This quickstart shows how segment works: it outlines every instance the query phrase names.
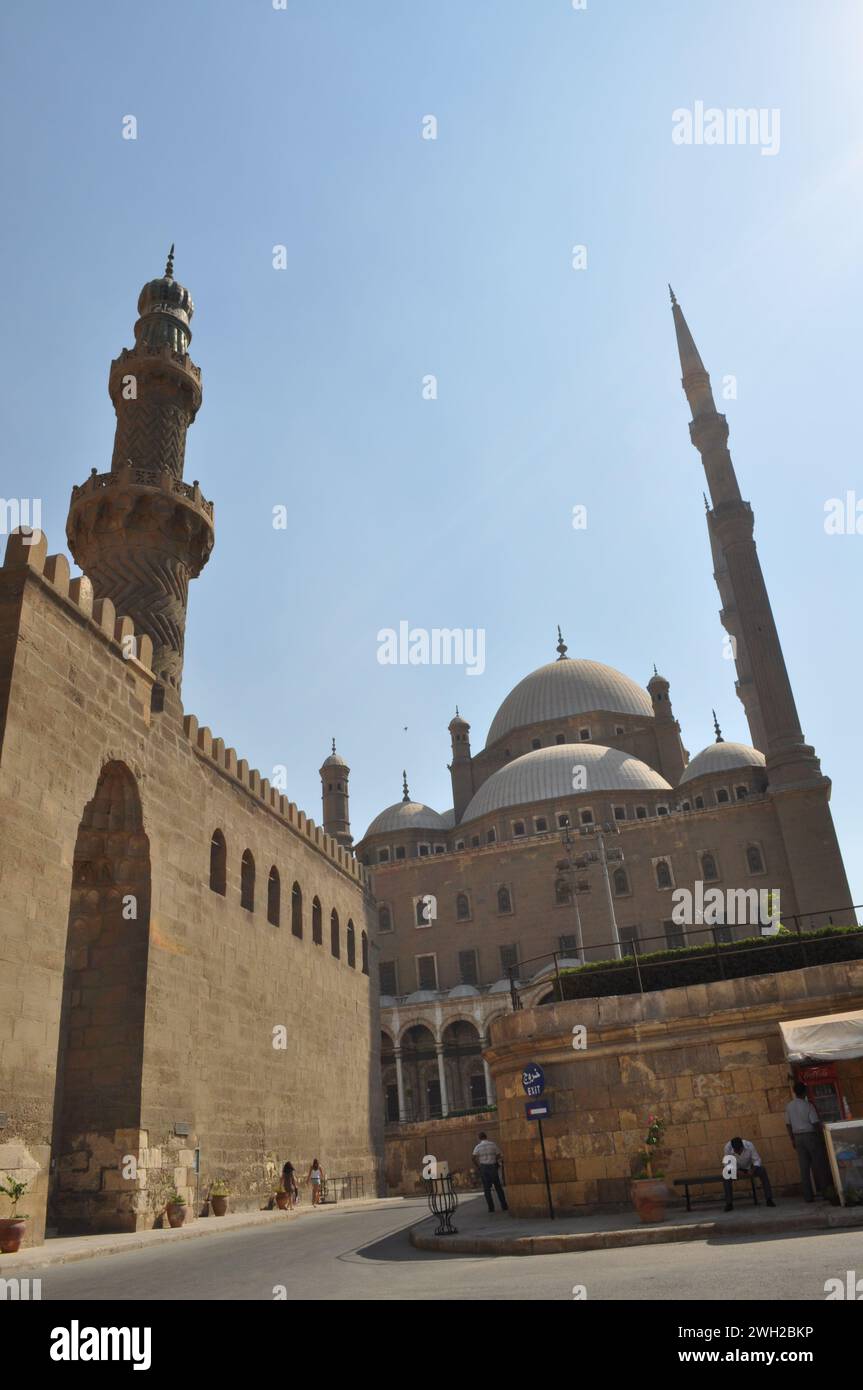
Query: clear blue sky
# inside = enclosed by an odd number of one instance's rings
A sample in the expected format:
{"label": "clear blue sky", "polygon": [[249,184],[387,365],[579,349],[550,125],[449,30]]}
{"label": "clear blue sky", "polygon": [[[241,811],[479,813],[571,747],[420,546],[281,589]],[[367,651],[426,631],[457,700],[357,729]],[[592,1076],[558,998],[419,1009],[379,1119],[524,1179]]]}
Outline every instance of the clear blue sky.
{"label": "clear blue sky", "polygon": [[[458,702],[480,748],[497,705],[524,674],[553,657],[558,621],[573,654],[602,660],[646,683],[654,660],[666,676],[690,752],[710,742],[713,706],[727,738],[749,740],[723,644],[703,515],[701,464],[689,441],[665,281],[672,281],[714,380],[736,376],[739,398],[725,403],[740,486],[755,508],[759,547],[804,727],[834,782],[833,806],[856,900],[863,900],[860,585],[863,536],[825,536],[824,501],[863,488],[860,448],[861,5],[849,0],[590,2],[580,13],[566,0],[287,0],[199,0],[65,4],[7,0],[3,8],[4,256],[5,495],[40,495],[50,550],[62,549],[70,485],[110,466],[114,419],[106,388],[110,359],[131,342],[137,293],[177,242],[176,272],[196,301],[192,355],[204,372],[204,406],[189,436],[185,470],[216,503],[216,549],[191,591],[183,703],[266,775],[285,763],[290,797],[320,818],[318,767],[333,733],[351,765],[353,832],[400,795],[403,765],[415,798],[450,807],[447,724]],[[415,626],[485,628],[486,673],[475,678],[448,667],[379,666],[376,633],[405,619]],[[781,150],[672,144],[672,111],[696,103],[780,109]],[[572,244],[587,244],[587,270],[571,269]],[[587,504],[588,530],[572,530],[572,507]],[[272,507],[287,504],[288,530],[272,529]],[[421,140],[421,119],[438,118],[438,140]],[[421,381],[436,374],[439,399],[422,400]],[[275,243],[287,245],[288,269],[271,268]],[[122,139],[122,118],[137,117],[138,140]]]}

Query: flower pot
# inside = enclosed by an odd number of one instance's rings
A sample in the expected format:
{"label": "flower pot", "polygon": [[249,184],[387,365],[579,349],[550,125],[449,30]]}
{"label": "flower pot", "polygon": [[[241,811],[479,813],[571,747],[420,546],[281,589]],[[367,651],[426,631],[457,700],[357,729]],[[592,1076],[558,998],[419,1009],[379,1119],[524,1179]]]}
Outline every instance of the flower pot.
{"label": "flower pot", "polygon": [[224,1216],[227,1211],[228,1200],[227,1196],[212,1196],[210,1200],[213,1216]]}
{"label": "flower pot", "polygon": [[286,1210],[289,1203],[289,1194],[286,1192],[277,1192],[275,1195],[276,1199],[276,1203],[279,1210]]}
{"label": "flower pot", "polygon": [[178,1228],[183,1226],[187,1211],[187,1205],[184,1203],[176,1203],[167,1205],[167,1215],[170,1228]]}
{"label": "flower pot", "polygon": [[26,1231],[27,1217],[0,1219],[0,1252],[7,1254],[16,1253],[19,1249]]}
{"label": "flower pot", "polygon": [[641,1222],[646,1223],[664,1221],[666,1213],[666,1206],[669,1196],[669,1190],[661,1179],[652,1178],[632,1180],[631,1191],[632,1200]]}

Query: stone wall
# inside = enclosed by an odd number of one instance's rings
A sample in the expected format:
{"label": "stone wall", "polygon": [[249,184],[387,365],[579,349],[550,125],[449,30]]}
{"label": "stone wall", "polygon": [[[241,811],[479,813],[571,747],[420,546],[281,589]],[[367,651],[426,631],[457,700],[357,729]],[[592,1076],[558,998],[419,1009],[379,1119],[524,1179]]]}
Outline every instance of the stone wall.
{"label": "stone wall", "polygon": [[387,1191],[389,1195],[421,1195],[423,1191],[422,1175],[423,1159],[428,1155],[447,1161],[456,1187],[460,1189],[480,1188],[472,1160],[472,1153],[482,1130],[494,1141],[499,1142],[499,1130],[496,1112],[492,1110],[451,1119],[387,1126],[385,1133],[385,1166]]}
{"label": "stone wall", "polygon": [[[30,1241],[39,1240],[44,1221],[44,1160],[53,1140],[52,1223],[64,1229],[134,1229],[151,1225],[170,1185],[195,1197],[194,1150],[201,1151],[200,1192],[217,1176],[229,1182],[233,1208],[264,1205],[286,1157],[302,1172],[316,1155],[330,1175],[363,1174],[369,1192],[381,1188],[383,1150],[376,970],[369,892],[358,863],[183,709],[170,689],[162,713],[150,712],[149,638],[139,638],[136,657],[124,654],[122,638],[134,635],[107,599],[94,607],[87,579],[71,582],[64,557],[45,558],[45,539],[29,548],[12,536],[0,580],[0,806],[3,816],[0,930],[0,1110],[8,1114],[0,1145],[19,1144],[40,1162]],[[211,836],[218,827],[227,841],[225,894],[209,889]],[[247,849],[255,861],[254,912],[240,904],[240,864]],[[273,865],[280,879],[280,926],[268,922],[267,883]],[[302,889],[302,938],[292,933],[292,883]],[[100,811],[97,790],[119,768],[116,791]],[[312,901],[322,904],[322,942],[312,941]],[[331,952],[331,912],[338,913],[340,958]],[[347,960],[347,923],[355,928],[355,965]],[[368,940],[371,977],[362,971],[363,934]],[[123,916],[126,897],[135,899],[135,917]],[[96,824],[81,823],[95,799]]]}
{"label": "stone wall", "polygon": [[[543,1215],[546,1199],[536,1123],[527,1121],[521,1075],[529,1061],[543,1066],[553,1114],[543,1123],[554,1201],[561,1212],[627,1204],[634,1156],[642,1148],[650,1112],[667,1121],[661,1166],[669,1183],[686,1173],[719,1171],[724,1144],[736,1134],[754,1141],[779,1192],[791,1190],[799,1180],[796,1159],[785,1130],[783,1109],[790,1098],[788,1065],[780,1042],[779,1021],[863,1008],[863,960],[784,973],[628,996],[550,1004],[500,1017],[492,1024],[492,1046],[485,1052],[496,1084],[501,1145],[507,1168],[509,1202],[516,1215]],[[839,1064],[840,1083],[855,1117],[863,1116],[863,1059]],[[587,1028],[585,1050],[573,1048],[573,1028],[578,1024]]]}

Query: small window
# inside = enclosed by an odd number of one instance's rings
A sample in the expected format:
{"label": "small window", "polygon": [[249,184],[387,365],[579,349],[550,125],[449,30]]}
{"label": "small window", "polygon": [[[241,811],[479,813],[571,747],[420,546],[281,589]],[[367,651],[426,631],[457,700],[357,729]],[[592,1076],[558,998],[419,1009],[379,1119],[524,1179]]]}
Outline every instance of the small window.
{"label": "small window", "polygon": [[588,808],[586,808],[580,811],[580,821],[582,825],[592,825],[594,822],[594,818],[592,810]]}
{"label": "small window", "polygon": [[615,736],[621,736],[625,734],[624,726],[619,725],[615,725]]}
{"label": "small window", "polygon": [[662,804],[657,806],[656,811],[657,816],[664,816],[669,814],[669,809],[667,805]]}
{"label": "small window", "polygon": [[626,811],[624,806],[618,806],[613,806],[613,811],[614,819],[620,821],[625,821],[626,817]]}
{"label": "small window", "polygon": [[536,750],[542,747],[541,740],[535,737],[532,741],[531,746],[532,750]]}
{"label": "small window", "polygon": [[471,839],[471,847],[476,848],[480,846],[480,839],[479,835],[473,835]]}
{"label": "small window", "polygon": [[381,995],[394,997],[398,995],[397,980],[397,970],[395,961],[379,962],[379,985]]}
{"label": "small window", "polygon": [[523,837],[526,833],[524,821],[517,821],[513,823],[513,833],[514,837]]}
{"label": "small window", "polygon": [[728,790],[724,788],[717,789],[715,794],[717,803],[720,804],[724,804],[729,803],[730,799]]}
{"label": "small window", "polygon": [[378,862],[383,863],[388,862],[390,858],[390,849],[385,847],[378,850]]}
{"label": "small window", "polygon": [[[315,896],[312,905],[312,920],[313,944],[322,945],[323,941],[322,914],[322,909],[321,904],[317,896]],[[389,908],[379,911],[379,923],[382,923],[381,912],[385,911],[389,914]],[[392,926],[385,928],[381,925],[381,930],[390,930]]]}
{"label": "small window", "polygon": [[511,970],[516,972],[518,965],[518,947],[516,944],[500,946],[500,958],[502,975],[507,976]]}
{"label": "small window", "polygon": [[433,899],[428,895],[423,895],[414,899],[415,917],[415,924],[417,928],[428,928],[432,923],[433,918],[432,909]]}
{"label": "small window", "polygon": [[716,860],[713,854],[706,853],[701,856],[701,865],[703,881],[707,882],[717,880],[719,876]]}
{"label": "small window", "polygon": [[241,906],[250,912],[254,912],[255,867],[253,856],[247,849],[242,856],[241,867]]}
{"label": "small window", "polygon": [[356,968],[356,955],[355,930],[353,922],[349,918],[346,931],[347,959],[348,966],[352,968]]}
{"label": "small window", "polygon": [[555,900],[557,905],[562,906],[571,904],[572,900],[572,889],[569,881],[566,877],[560,876],[555,880]]}
{"label": "small window", "polygon": [[748,795],[748,788],[744,785],[738,785],[735,789],[735,796],[738,801],[741,801],[746,799]]}
{"label": "small window", "polygon": [[396,846],[395,849],[394,856],[395,860],[404,860],[406,857],[406,850],[405,846]]}
{"label": "small window", "polygon": [[510,892],[507,887],[502,885],[497,889],[497,910],[499,914],[508,914],[512,913],[512,901]]}
{"label": "small window", "polygon": [[765,872],[765,867],[762,853],[760,847],[756,845],[749,845],[746,852],[747,864],[750,873],[755,874],[759,874]]}
{"label": "small window", "polygon": [[446,851],[446,846],[442,844],[434,844],[434,854],[437,855],[444,854]]}
{"label": "small window", "polygon": [[393,931],[393,923],[391,909],[388,905],[379,905],[378,916],[379,931],[384,933]]}
{"label": "small window", "polygon": [[557,813],[557,822],[558,828],[564,829],[570,827],[570,819],[568,813]]}
{"label": "small window", "polygon": [[369,942],[367,933],[364,929],[361,934],[361,951],[362,973],[367,976],[369,975]]}
{"label": "small window", "polygon": [[636,806],[635,811],[637,819],[641,820],[647,818],[647,808],[644,806]]}
{"label": "small window", "polygon": [[666,945],[668,949],[681,949],[685,947],[686,943],[685,933],[682,927],[677,924],[672,920],[664,920],[663,927],[666,940]]}
{"label": "small window", "polygon": [[465,842],[463,839],[456,841],[455,848],[456,852],[465,850]]}
{"label": "small window", "polygon": [[544,817],[536,817],[534,821],[535,829],[537,833],[543,833],[547,832],[548,826],[547,819]]}
{"label": "small window", "polygon": [[695,805],[695,809],[699,810],[704,809],[704,800],[703,795],[696,795],[694,803]]}
{"label": "small window", "polygon": [[457,920],[462,921],[469,920],[471,916],[470,900],[467,893],[461,892],[456,895],[456,916]]}
{"label": "small window", "polygon": [[418,989],[423,990],[436,991],[438,987],[436,960],[435,955],[423,955],[416,957]]}
{"label": "small window", "polygon": [[459,951],[459,965],[460,983],[476,987],[478,984],[478,973],[477,954],[476,950]]}
{"label": "small window", "polygon": [[626,896],[630,892],[627,874],[625,869],[619,868],[614,871],[612,878],[613,888],[615,896]]}
{"label": "small window", "polygon": [[278,927],[280,923],[280,881],[277,869],[274,865],[270,871],[268,880],[267,909],[267,919],[270,924]]}
{"label": "small window", "polygon": [[555,740],[556,744],[559,745],[564,744],[566,740],[564,734],[560,733],[556,735]]}
{"label": "small window", "polygon": [[213,832],[210,850],[210,889],[222,896],[226,896],[226,867],[227,863],[226,842],[223,833],[218,829]]}
{"label": "small window", "polygon": [[339,919],[337,911],[334,908],[331,913],[331,919],[330,923],[331,929],[331,953],[334,958],[340,958],[340,928]]}
{"label": "small window", "polygon": [[564,955],[571,956],[577,955],[578,951],[578,944],[577,937],[573,934],[561,935],[558,939],[559,949]]}
{"label": "small window", "polygon": [[490,827],[486,834],[486,842],[489,844],[495,843],[497,839],[496,827]]}
{"label": "small window", "polygon": [[295,937],[302,938],[303,932],[302,912],[303,912],[302,892],[298,883],[295,881],[292,887],[291,916],[291,923],[292,933]]}
{"label": "small window", "polygon": [[671,871],[668,861],[663,858],[655,862],[655,870],[657,887],[661,889],[669,889],[673,887],[673,883]]}
{"label": "small window", "polygon": [[426,857],[430,855],[431,848],[429,844],[422,843],[417,846],[419,857]]}
{"label": "small window", "polygon": [[621,946],[621,950],[624,957],[637,955],[639,950],[638,927],[625,927],[619,929],[619,938]]}
{"label": "small window", "polygon": [[684,800],[681,804],[681,810],[688,813],[691,809],[691,805],[688,800]]}
{"label": "small window", "polygon": [[590,741],[591,737],[591,732],[590,728],[585,726],[579,729],[579,740],[583,742]]}

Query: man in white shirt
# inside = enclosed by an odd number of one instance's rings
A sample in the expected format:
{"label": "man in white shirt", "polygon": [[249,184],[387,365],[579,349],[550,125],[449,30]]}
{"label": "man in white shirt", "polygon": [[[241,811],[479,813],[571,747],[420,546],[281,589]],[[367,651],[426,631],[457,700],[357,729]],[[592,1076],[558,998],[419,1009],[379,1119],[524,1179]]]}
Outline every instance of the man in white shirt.
{"label": "man in white shirt", "polygon": [[808,1204],[814,1201],[813,1182],[820,1198],[829,1182],[820,1118],[815,1108],[808,1099],[805,1083],[798,1081],[793,1086],[795,1098],[785,1107],[785,1121],[789,1136],[797,1155],[804,1199]]}
{"label": "man in white shirt", "polygon": [[726,1143],[723,1154],[723,1182],[725,1197],[725,1212],[733,1210],[733,1182],[736,1177],[748,1178],[751,1174],[760,1178],[767,1207],[775,1207],[769,1177],[760,1157],[752,1142],[736,1136]]}
{"label": "man in white shirt", "polygon": [[492,1215],[495,1211],[492,1194],[492,1188],[497,1193],[502,1212],[508,1210],[506,1199],[500,1180],[498,1164],[503,1155],[497,1144],[489,1140],[485,1132],[480,1132],[479,1141],[473,1151],[473,1161],[478,1169],[489,1211]]}

